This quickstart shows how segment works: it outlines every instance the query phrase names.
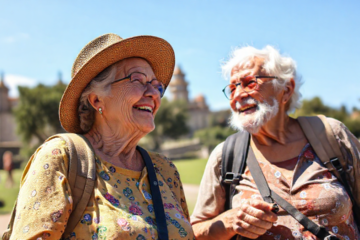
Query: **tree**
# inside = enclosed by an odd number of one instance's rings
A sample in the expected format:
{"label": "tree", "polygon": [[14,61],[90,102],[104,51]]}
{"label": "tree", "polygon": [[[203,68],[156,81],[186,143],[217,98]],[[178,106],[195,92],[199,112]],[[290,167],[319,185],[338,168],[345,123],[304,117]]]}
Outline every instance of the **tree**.
{"label": "tree", "polygon": [[337,119],[342,122],[349,118],[349,114],[345,106],[341,106],[340,109],[333,108],[329,106],[326,106],[319,97],[314,97],[313,99],[307,100],[303,100],[302,105],[302,107],[295,112],[295,116],[305,116],[322,114],[328,117],[331,117]]}
{"label": "tree", "polygon": [[155,122],[156,128],[149,135],[153,142],[153,149],[159,149],[164,140],[164,136],[172,139],[176,139],[180,137],[189,133],[189,129],[186,123],[188,116],[188,112],[186,103],[181,101],[169,101],[165,98],[162,98],[161,106],[158,111],[155,118]]}
{"label": "tree", "polygon": [[202,129],[195,132],[194,136],[200,139],[201,143],[205,146],[210,150],[214,149],[219,143],[223,142],[226,138],[232,134],[234,134],[236,131],[229,127],[215,126],[207,128],[203,129]]}
{"label": "tree", "polygon": [[24,146],[21,150],[22,155],[27,158],[32,154],[34,150],[50,136],[55,133],[64,131],[61,127],[59,120],[58,113],[59,103],[62,95],[66,87],[67,86],[60,82],[56,85],[52,86],[47,86],[40,84],[34,88],[24,87],[18,87],[19,91],[19,103],[14,111],[15,119],[17,123],[17,131],[20,136]]}
{"label": "tree", "polygon": [[360,113],[357,108],[353,108],[351,113],[348,112],[345,106],[341,106],[340,108],[335,108],[325,105],[319,97],[314,97],[313,99],[307,100],[303,100],[301,108],[297,110],[293,115],[294,117],[303,116],[308,116],[321,114],[329,117],[334,118],[344,123],[347,127],[356,137],[360,138]]}

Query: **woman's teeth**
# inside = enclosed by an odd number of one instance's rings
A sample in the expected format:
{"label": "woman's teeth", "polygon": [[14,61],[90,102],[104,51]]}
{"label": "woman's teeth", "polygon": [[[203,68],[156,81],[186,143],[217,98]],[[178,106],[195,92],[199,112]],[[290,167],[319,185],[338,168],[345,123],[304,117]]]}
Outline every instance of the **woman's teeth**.
{"label": "woman's teeth", "polygon": [[153,113],[153,109],[151,107],[145,106],[140,106],[138,107],[133,107],[136,109],[149,112],[152,113]]}

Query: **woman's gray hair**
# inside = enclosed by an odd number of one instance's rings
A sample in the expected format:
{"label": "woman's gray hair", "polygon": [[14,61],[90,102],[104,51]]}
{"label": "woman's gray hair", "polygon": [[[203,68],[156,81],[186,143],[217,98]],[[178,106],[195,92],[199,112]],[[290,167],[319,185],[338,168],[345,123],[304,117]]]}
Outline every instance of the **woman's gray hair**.
{"label": "woman's gray hair", "polygon": [[295,87],[294,92],[290,99],[288,113],[290,113],[301,106],[300,100],[302,95],[299,90],[302,83],[300,77],[296,73],[296,65],[295,61],[291,58],[280,55],[279,51],[273,47],[268,45],[264,48],[260,50],[250,46],[235,49],[230,55],[230,59],[221,66],[223,75],[225,79],[229,78],[231,74],[231,70],[236,66],[246,66],[248,61],[256,57],[263,58],[264,60],[263,69],[270,75],[278,76],[277,80],[272,81],[275,89],[279,90],[285,88],[286,83],[290,81],[290,79],[294,79],[295,83]]}
{"label": "woman's gray hair", "polygon": [[82,131],[86,133],[92,128],[95,118],[95,111],[98,111],[92,107],[88,100],[88,96],[92,93],[94,93],[99,96],[103,97],[109,94],[111,89],[111,83],[115,80],[116,70],[115,63],[104,70],[91,80],[81,95],[78,110],[80,122],[80,127]]}

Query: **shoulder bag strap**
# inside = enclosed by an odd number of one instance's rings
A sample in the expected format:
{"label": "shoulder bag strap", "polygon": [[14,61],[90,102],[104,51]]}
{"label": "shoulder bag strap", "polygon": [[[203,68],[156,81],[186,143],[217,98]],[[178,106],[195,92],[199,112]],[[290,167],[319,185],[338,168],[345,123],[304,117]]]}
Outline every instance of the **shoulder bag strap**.
{"label": "shoulder bag strap", "polygon": [[309,231],[316,236],[321,239],[332,239],[334,240],[339,238],[330,234],[325,228],[318,225],[304,215],[288,202],[281,197],[275,192],[270,189],[264,175],[254,154],[251,148],[250,148],[247,161],[248,166],[251,174],[258,188],[260,193],[265,201],[271,203],[275,202],[279,205],[295,219]]}
{"label": "shoulder bag strap", "polygon": [[255,157],[254,153],[251,147],[249,149],[247,163],[248,167],[258,189],[261,195],[265,202],[270,203],[274,203],[274,201],[272,197],[271,191],[260,167],[258,162]]}
{"label": "shoulder bag strap", "polygon": [[345,165],[340,149],[338,144],[334,145],[335,138],[329,125],[328,127],[323,123],[327,123],[325,117],[315,116],[310,117],[300,117],[297,119],[305,135],[313,149],[319,158],[328,169],[341,181],[342,181],[339,171],[340,170],[344,169]]}
{"label": "shoulder bag strap", "polygon": [[158,182],[153,164],[151,159],[148,153],[142,148],[138,146],[135,148],[140,152],[143,159],[147,168],[150,186],[152,197],[157,225],[158,231],[158,238],[161,240],[168,240],[169,238],[167,226],[165,213],[162,199],[160,191]]}
{"label": "shoulder bag strap", "polygon": [[299,117],[298,120],[306,136],[314,150],[320,159],[323,163],[337,178],[341,182],[349,196],[352,201],[355,221],[359,224],[360,220],[357,213],[360,212],[360,209],[356,202],[353,194],[347,180],[346,175],[347,166],[343,156],[339,145],[335,137],[332,129],[325,116],[323,115],[317,115],[319,116],[307,117]]}
{"label": "shoulder bag strap", "polygon": [[61,134],[55,135],[65,140],[69,149],[69,153],[70,157],[69,162],[68,178],[72,196],[73,200],[73,210],[70,216],[65,230],[63,236],[68,236],[74,229],[78,223],[81,219],[84,212],[89,203],[89,201],[93,192],[95,184],[96,175],[95,154],[93,150],[91,145],[85,137],[81,135],[70,133],[65,134]]}

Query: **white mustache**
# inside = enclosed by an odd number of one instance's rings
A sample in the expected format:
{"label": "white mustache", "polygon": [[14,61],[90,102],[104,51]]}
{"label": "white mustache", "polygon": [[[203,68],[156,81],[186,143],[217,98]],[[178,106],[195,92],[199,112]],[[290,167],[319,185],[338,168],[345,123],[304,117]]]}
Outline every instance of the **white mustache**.
{"label": "white mustache", "polygon": [[237,101],[235,105],[235,107],[238,111],[239,110],[243,107],[241,106],[253,104],[259,104],[257,103],[259,102],[254,99],[249,97],[245,99],[242,101],[242,105],[241,103]]}

